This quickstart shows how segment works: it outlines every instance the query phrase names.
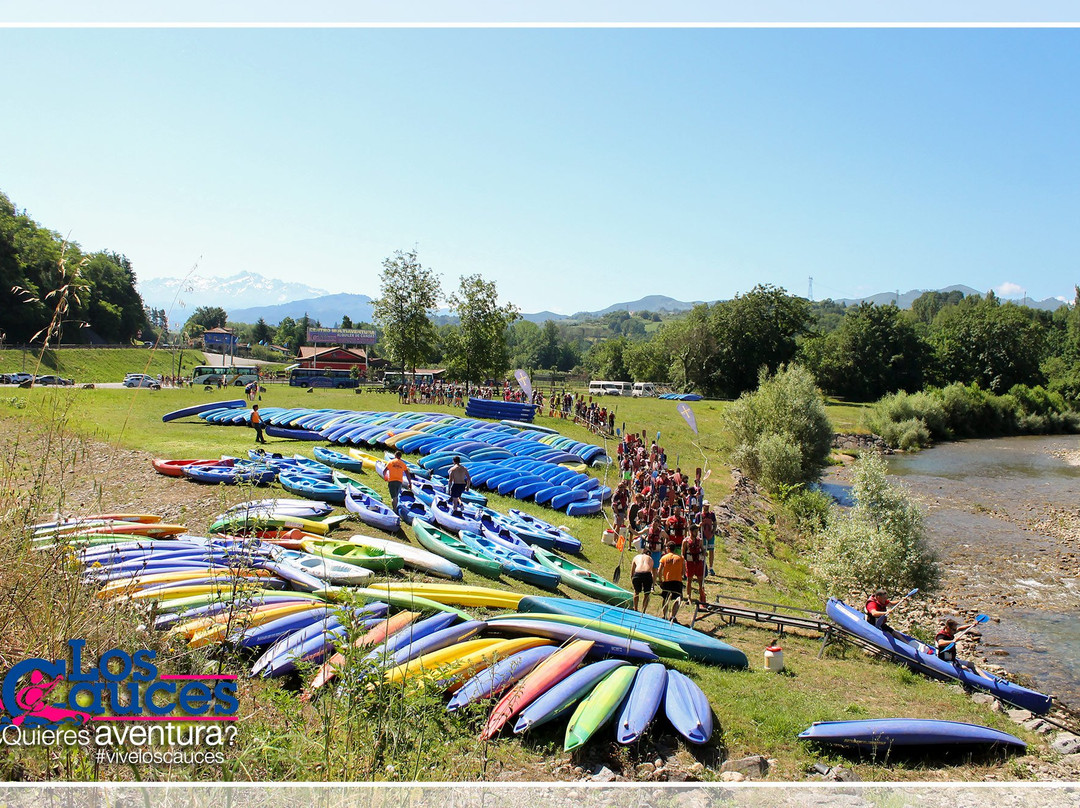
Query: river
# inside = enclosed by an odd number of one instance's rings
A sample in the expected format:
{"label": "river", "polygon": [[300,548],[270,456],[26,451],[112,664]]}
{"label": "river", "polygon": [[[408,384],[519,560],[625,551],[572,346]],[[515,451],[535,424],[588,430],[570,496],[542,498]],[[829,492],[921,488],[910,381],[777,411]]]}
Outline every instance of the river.
{"label": "river", "polygon": [[890,478],[903,484],[927,510],[926,532],[947,570],[942,595],[960,609],[985,612],[1001,620],[987,623],[980,648],[983,655],[1013,672],[1029,676],[1037,688],[1052,693],[1074,708],[1080,707],[1080,587],[1076,584],[1080,565],[1080,438],[1073,436],[1033,436],[942,444],[928,451],[889,457]]}

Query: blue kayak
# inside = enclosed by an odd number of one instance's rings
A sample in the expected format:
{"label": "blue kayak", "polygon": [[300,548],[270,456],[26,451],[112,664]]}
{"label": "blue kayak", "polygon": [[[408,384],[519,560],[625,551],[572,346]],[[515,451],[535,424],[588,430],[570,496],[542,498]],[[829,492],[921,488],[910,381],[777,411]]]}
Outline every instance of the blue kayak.
{"label": "blue kayak", "polygon": [[1053,696],[1031,690],[980,670],[972,670],[959,661],[949,662],[941,660],[930,647],[913,638],[898,632],[888,635],[866,620],[863,613],[835,598],[829,598],[826,609],[827,615],[842,628],[911,665],[920,671],[936,678],[958,680],[965,686],[990,693],[1000,700],[1040,715],[1047,713],[1053,705]]}
{"label": "blue kayak", "polygon": [[473,702],[496,695],[528,674],[541,662],[559,649],[552,644],[530,648],[512,655],[481,671],[464,683],[449,702],[447,710],[452,712]]}
{"label": "blue kayak", "polygon": [[944,720],[892,718],[827,722],[816,722],[798,736],[802,740],[812,741],[821,744],[848,747],[896,747],[938,745],[953,746],[985,745],[1027,747],[1026,743],[1013,735],[984,726]]}
{"label": "blue kayak", "polygon": [[513,729],[518,734],[551,721],[569,712],[574,705],[615,669],[629,664],[623,660],[607,659],[581,667],[551,687],[522,710],[517,719]]}

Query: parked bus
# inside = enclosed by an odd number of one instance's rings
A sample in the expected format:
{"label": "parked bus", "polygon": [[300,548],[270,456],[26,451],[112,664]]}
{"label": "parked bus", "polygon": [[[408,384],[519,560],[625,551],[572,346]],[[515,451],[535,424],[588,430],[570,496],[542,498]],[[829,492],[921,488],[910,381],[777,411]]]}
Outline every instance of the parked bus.
{"label": "parked bus", "polygon": [[630,382],[608,381],[590,381],[589,390],[590,395],[605,395],[630,396],[632,392],[632,385]]}
{"label": "parked bus", "polygon": [[197,366],[193,369],[191,377],[193,385],[211,385],[218,384],[219,380],[224,385],[246,386],[248,384],[259,380],[259,367],[237,365],[226,367]]}
{"label": "parked bus", "polygon": [[356,389],[359,385],[359,379],[352,376],[351,370],[318,368],[292,367],[289,371],[289,386],[305,388],[331,388],[340,389],[351,388]]}
{"label": "parked bus", "polygon": [[654,397],[657,395],[656,384],[649,382],[634,382],[632,396],[635,397]]}

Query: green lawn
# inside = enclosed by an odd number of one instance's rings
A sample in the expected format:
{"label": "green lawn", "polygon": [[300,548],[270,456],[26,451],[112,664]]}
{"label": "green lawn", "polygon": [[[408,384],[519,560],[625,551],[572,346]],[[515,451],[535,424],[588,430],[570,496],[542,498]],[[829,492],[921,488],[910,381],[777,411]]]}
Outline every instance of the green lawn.
{"label": "green lawn", "polygon": [[[478,749],[474,741],[481,714],[448,719],[439,698],[389,705],[360,700],[301,705],[297,693],[276,684],[243,680],[245,715],[241,744],[224,767],[194,773],[201,779],[486,779],[508,770],[523,773],[514,779],[543,779],[549,760],[561,758],[561,723],[523,741],[507,737]],[[716,777],[714,766],[722,757],[760,754],[777,759],[774,779],[802,779],[822,754],[796,741],[797,734],[816,720],[898,716],[951,718],[992,725],[1025,736],[1025,732],[951,688],[850,650],[817,658],[820,639],[787,635],[782,642],[788,669],[782,676],[763,671],[762,650],[777,639],[774,633],[750,623],[727,627],[712,619],[702,625],[748,653],[752,668],[740,672],[681,662],[677,664],[702,686],[718,717],[718,743],[703,750],[682,749],[677,754],[692,763],[691,754],[708,765],[707,777]],[[165,424],[159,419],[163,413],[196,403],[237,397],[235,391],[171,390],[91,390],[67,389],[6,390],[0,398],[0,419],[11,425],[24,418],[39,424],[64,422],[75,432],[116,446],[174,458],[243,454],[254,445],[251,429],[209,425],[196,418]],[[822,606],[806,585],[805,550],[777,513],[717,549],[717,578],[709,580],[709,594],[816,607]],[[706,486],[709,498],[719,501],[731,487],[722,452],[728,441],[722,419],[727,402],[693,402],[700,435],[695,436],[670,400],[604,398],[616,408],[617,427],[659,436],[672,465],[713,469]],[[628,583],[627,559],[599,540],[607,521],[598,517],[573,518],[530,503],[493,495],[489,503],[501,512],[515,506],[567,527],[586,545],[581,563],[608,578],[622,564],[622,583]],[[963,759],[947,766],[885,765],[879,760],[847,761],[825,754],[825,759],[854,767],[862,779],[981,779],[1001,762]],[[262,405],[399,410],[396,395],[326,390],[310,392],[275,385],[262,394]],[[630,766],[656,757],[652,741],[631,749],[616,749],[613,743],[595,741],[571,763],[608,755]],[[544,416],[537,421],[582,441],[603,442],[580,426]],[[208,488],[178,480],[201,505],[204,518],[220,505]],[[497,583],[466,573],[466,583],[509,588],[529,594],[547,594],[505,578]],[[860,408],[845,404],[828,409],[841,429],[849,429]],[[312,444],[272,439],[267,449],[311,455]],[[141,463],[122,472],[135,482],[153,474]],[[223,488],[220,496],[238,500],[251,492]],[[101,486],[103,506],[114,507],[106,478]],[[422,405],[407,409],[463,413],[460,409]],[[590,472],[612,485],[614,470],[594,469]],[[385,483],[368,473],[363,481],[385,493]],[[765,583],[747,568],[765,569],[771,581]],[[143,771],[144,778],[185,775]]]}
{"label": "green lawn", "polygon": [[74,380],[78,384],[86,383],[121,382],[127,373],[145,373],[151,375],[187,375],[195,365],[205,364],[202,351],[184,350],[181,367],[177,368],[181,359],[180,352],[139,348],[92,348],[37,351],[23,350],[0,350],[0,373],[23,371],[42,375],[55,373]]}

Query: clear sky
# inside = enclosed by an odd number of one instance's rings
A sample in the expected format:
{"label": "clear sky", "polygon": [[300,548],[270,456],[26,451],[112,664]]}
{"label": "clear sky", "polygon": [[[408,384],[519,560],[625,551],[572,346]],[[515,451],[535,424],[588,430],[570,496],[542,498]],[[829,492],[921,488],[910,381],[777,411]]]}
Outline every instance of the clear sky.
{"label": "clear sky", "polygon": [[68,29],[0,28],[5,73],[0,187],[21,209],[90,250],[104,248],[127,253],[140,277],[183,276],[197,261],[200,274],[227,275],[246,270],[337,291],[377,294],[381,260],[395,250],[417,246],[421,261],[441,273],[448,291],[462,274],[481,272],[524,311],[576,312],[657,293],[688,301],[723,299],[765,282],[805,295],[812,275],[815,299],[961,284],[1041,298],[1074,294],[1080,233],[1080,29]]}

